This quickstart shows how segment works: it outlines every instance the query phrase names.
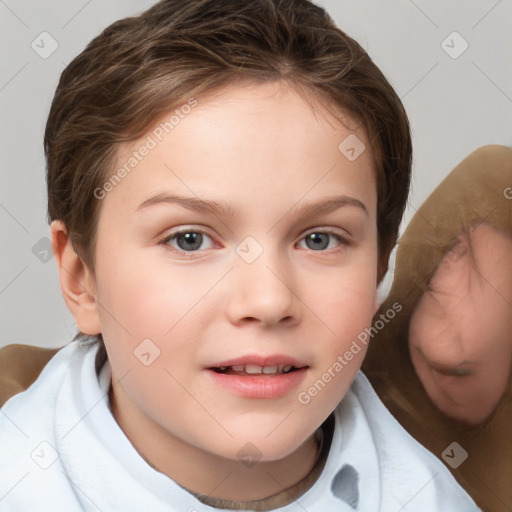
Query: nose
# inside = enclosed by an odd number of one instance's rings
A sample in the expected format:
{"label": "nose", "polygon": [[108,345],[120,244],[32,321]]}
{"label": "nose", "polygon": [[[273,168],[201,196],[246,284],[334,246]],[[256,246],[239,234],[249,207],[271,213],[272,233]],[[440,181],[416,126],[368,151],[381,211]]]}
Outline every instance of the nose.
{"label": "nose", "polygon": [[294,276],[290,265],[280,259],[278,255],[267,249],[251,264],[238,257],[234,269],[230,272],[229,295],[227,307],[227,315],[232,324],[239,324],[245,322],[258,322],[267,327],[279,324],[294,325],[300,320],[300,301],[294,287]]}

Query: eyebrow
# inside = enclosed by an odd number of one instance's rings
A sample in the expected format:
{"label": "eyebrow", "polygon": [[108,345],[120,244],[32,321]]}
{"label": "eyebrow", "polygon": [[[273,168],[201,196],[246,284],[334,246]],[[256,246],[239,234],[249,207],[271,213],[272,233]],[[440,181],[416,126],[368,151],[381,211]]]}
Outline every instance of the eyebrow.
{"label": "eyebrow", "polygon": [[[159,193],[142,202],[135,211],[137,212],[142,211],[152,206],[160,204],[175,204],[199,213],[210,213],[220,217],[231,218],[236,217],[240,210],[223,201],[205,200],[197,198],[164,193]],[[363,202],[356,198],[351,196],[344,195],[328,198],[318,202],[294,207],[288,212],[295,216],[316,216],[330,213],[342,207],[350,206],[360,209],[368,217],[368,211]]]}

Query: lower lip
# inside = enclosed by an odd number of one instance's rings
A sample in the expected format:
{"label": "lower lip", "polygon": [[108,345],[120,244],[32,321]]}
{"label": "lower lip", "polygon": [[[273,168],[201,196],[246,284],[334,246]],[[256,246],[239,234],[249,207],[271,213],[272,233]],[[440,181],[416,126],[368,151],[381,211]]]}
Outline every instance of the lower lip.
{"label": "lower lip", "polygon": [[296,389],[306,376],[307,366],[289,373],[273,376],[268,375],[246,376],[241,376],[218,373],[210,369],[207,370],[217,384],[227,389],[237,395],[246,398],[271,399],[280,397]]}

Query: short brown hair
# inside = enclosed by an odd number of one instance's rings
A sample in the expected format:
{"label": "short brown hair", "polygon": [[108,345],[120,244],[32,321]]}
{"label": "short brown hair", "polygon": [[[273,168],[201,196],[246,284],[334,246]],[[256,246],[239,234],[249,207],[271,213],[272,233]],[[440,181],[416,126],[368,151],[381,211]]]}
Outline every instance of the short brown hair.
{"label": "short brown hair", "polygon": [[408,120],[401,101],[385,77],[361,46],[337,27],[326,11],[308,0],[162,0],[138,16],[119,20],[105,29],[68,65],[62,74],[52,103],[45,131],[44,144],[47,162],[48,218],[50,222],[57,219],[65,224],[69,239],[76,253],[94,274],[95,236],[100,210],[94,191],[104,183],[112,169],[119,144],[137,139],[145,133],[156,119],[188,99],[226,86],[237,80],[269,81],[286,80],[323,98],[324,102],[342,108],[363,124],[369,138],[375,166],[378,198],[377,215],[379,258],[379,282],[386,272],[390,253],[396,242],[400,223],[408,196],[412,159],[412,145]]}

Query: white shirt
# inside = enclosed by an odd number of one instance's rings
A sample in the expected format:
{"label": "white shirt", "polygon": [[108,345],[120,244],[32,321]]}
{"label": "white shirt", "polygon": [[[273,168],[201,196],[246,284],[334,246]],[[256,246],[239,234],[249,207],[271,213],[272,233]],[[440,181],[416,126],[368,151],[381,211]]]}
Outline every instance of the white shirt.
{"label": "white shirt", "polygon": [[[26,391],[10,398],[0,411],[0,512],[73,512],[77,511],[104,512],[201,512],[225,510],[206,505],[167,476],[150,467],[135,449],[116,422],[110,410],[107,396],[110,384],[111,370],[107,361],[98,377],[95,370],[95,357],[97,346],[87,348],[75,341],[61,349],[45,367],[35,382]],[[346,396],[334,411],[335,425],[331,447],[320,477],[298,500],[275,510],[285,512],[414,512],[471,512],[480,510],[455,480],[443,463],[412,438],[397,422],[380,401],[363,373],[359,372]]]}

